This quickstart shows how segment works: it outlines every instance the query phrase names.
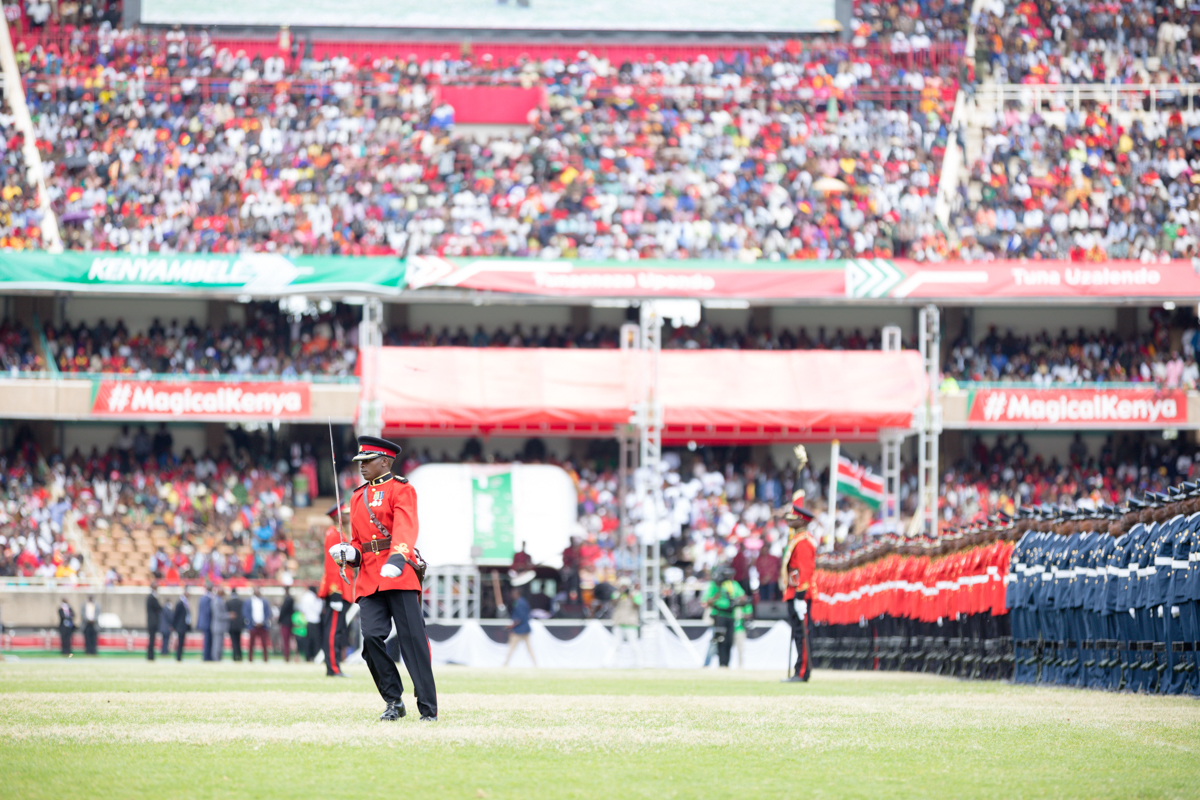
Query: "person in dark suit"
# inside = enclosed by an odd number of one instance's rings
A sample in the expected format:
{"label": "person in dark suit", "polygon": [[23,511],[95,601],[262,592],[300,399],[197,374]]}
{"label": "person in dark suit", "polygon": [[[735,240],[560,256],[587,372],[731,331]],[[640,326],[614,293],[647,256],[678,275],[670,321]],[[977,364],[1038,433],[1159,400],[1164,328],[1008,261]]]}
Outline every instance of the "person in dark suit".
{"label": "person in dark suit", "polygon": [[85,644],[85,654],[90,655],[98,655],[98,626],[99,606],[94,600],[94,595],[89,595],[82,608],[83,631]]}
{"label": "person in dark suit", "polygon": [[[295,611],[295,602],[290,593],[290,587],[284,586],[284,598],[281,604],[279,613],[280,629],[280,639],[282,654],[285,662],[290,662],[291,647],[293,636],[292,616]],[[301,652],[297,642],[297,654]]]}
{"label": "person in dark suit", "polygon": [[197,621],[196,625],[203,635],[202,661],[211,661],[211,646],[212,638],[211,627],[214,595],[210,586],[198,602]]}
{"label": "person in dark suit", "polygon": [[162,637],[160,653],[164,657],[170,655],[170,641],[173,628],[173,604],[168,600],[162,601],[162,607],[159,625],[159,632]]}
{"label": "person in dark suit", "polygon": [[152,581],[150,585],[150,592],[146,600],[146,607],[148,639],[147,659],[151,661],[155,660],[155,647],[162,615],[163,607],[157,595],[158,586],[157,581]]}
{"label": "person in dark suit", "polygon": [[65,598],[61,602],[58,612],[59,618],[59,629],[61,644],[61,654],[64,656],[72,656],[72,639],[74,631],[76,627],[74,611]]}
{"label": "person in dark suit", "polygon": [[229,622],[228,632],[231,640],[232,659],[236,662],[242,661],[242,635],[244,630],[243,601],[238,595],[236,587],[231,587],[229,599],[225,603],[225,607],[228,614]]}
{"label": "person in dark suit", "polygon": [[173,623],[173,629],[177,637],[176,650],[176,661],[182,660],[186,635],[190,628],[190,605],[187,592],[187,587],[184,587],[179,600],[175,605]]}

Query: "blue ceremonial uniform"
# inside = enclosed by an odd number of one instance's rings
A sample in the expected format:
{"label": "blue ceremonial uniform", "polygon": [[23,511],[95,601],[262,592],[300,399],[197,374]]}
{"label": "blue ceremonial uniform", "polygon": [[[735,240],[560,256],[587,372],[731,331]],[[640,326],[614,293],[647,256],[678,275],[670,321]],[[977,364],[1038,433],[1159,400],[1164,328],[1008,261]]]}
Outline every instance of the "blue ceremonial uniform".
{"label": "blue ceremonial uniform", "polygon": [[1183,574],[1180,610],[1180,625],[1183,642],[1191,645],[1191,650],[1185,653],[1186,661],[1190,666],[1186,674],[1185,691],[1195,696],[1200,695],[1200,513],[1189,516],[1188,534],[1186,543],[1187,567],[1181,570]]}
{"label": "blue ceremonial uniform", "polygon": [[1169,563],[1159,569],[1169,573],[1164,607],[1167,653],[1167,666],[1162,683],[1164,693],[1182,694],[1186,689],[1189,677],[1191,660],[1186,645],[1191,643],[1184,637],[1183,622],[1187,571],[1194,518],[1200,515],[1194,514],[1189,517],[1181,519],[1170,542]]}
{"label": "blue ceremonial uniform", "polygon": [[1121,537],[1104,537],[1099,549],[1096,560],[1097,580],[1097,598],[1096,602],[1103,633],[1103,643],[1098,648],[1100,658],[1096,664],[1099,670],[1102,688],[1115,689],[1120,681],[1120,664],[1121,658],[1117,628],[1116,605],[1117,573],[1116,563],[1118,551],[1117,543]]}
{"label": "blue ceremonial uniform", "polygon": [[1039,534],[1031,531],[1025,533],[1014,548],[1011,557],[1006,589],[1006,605],[1010,612],[1014,644],[1014,683],[1032,683],[1036,674],[1036,668],[1032,662],[1035,652],[1032,643],[1037,637],[1037,625],[1031,601],[1031,582],[1030,571],[1033,545]]}
{"label": "blue ceremonial uniform", "polygon": [[1103,536],[1094,532],[1087,532],[1081,536],[1079,548],[1080,554],[1076,568],[1080,599],[1080,614],[1083,625],[1083,640],[1080,645],[1081,663],[1080,685],[1089,688],[1099,687],[1101,681],[1099,670],[1096,665],[1099,658],[1096,642],[1104,638],[1099,612],[1097,608],[1098,584],[1096,562]]}
{"label": "blue ceremonial uniform", "polygon": [[1138,654],[1132,648],[1137,639],[1131,602],[1131,567],[1136,570],[1136,561],[1133,557],[1137,538],[1144,526],[1139,523],[1132,527],[1130,531],[1118,538],[1116,551],[1114,555],[1115,566],[1114,571],[1110,572],[1110,582],[1115,573],[1116,583],[1114,598],[1115,617],[1120,654],[1120,671],[1117,689],[1126,688],[1130,680],[1134,659]]}

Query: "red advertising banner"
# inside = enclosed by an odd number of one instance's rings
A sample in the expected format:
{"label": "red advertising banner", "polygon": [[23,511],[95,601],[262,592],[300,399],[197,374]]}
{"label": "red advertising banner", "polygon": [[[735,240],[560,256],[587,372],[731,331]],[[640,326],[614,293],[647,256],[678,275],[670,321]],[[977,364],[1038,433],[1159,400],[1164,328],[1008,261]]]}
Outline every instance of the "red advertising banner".
{"label": "red advertising banner", "polygon": [[501,86],[484,85],[480,86],[438,86],[433,90],[439,102],[448,104],[455,109],[455,123],[460,124],[505,124],[528,125],[530,112],[543,106],[545,102],[545,92],[543,87],[524,88],[519,86]]}
{"label": "red advertising banner", "polygon": [[813,300],[855,302],[864,300],[1043,301],[1096,298],[1136,298],[1186,301],[1200,298],[1200,273],[1187,261],[1145,264],[1129,261],[1097,263],[999,261],[928,264],[905,260],[865,259],[815,261],[757,261],[753,262],[690,260],[595,261],[415,256],[406,261],[406,288],[441,287],[559,297],[670,297]]}
{"label": "red advertising banner", "polygon": [[971,392],[968,419],[970,425],[1024,428],[1056,427],[1061,428],[1097,427],[1108,428],[1135,427],[1169,427],[1187,424],[1188,419],[1187,394],[1182,390],[1065,388],[1061,389],[1017,389],[982,389]]}
{"label": "red advertising banner", "polygon": [[173,418],[177,419],[220,418],[303,418],[311,416],[310,386],[306,383],[202,382],[112,381],[100,381],[93,403],[92,413],[99,416]]}
{"label": "red advertising banner", "polygon": [[985,264],[947,263],[932,265],[903,261],[893,263],[908,276],[887,292],[891,298],[966,299],[996,299],[1009,298],[1046,299],[1069,298],[1166,298],[1185,299],[1200,298],[1200,276],[1189,261],[1176,260],[1166,263],[1143,264],[1131,261],[1095,263],[996,261]]}

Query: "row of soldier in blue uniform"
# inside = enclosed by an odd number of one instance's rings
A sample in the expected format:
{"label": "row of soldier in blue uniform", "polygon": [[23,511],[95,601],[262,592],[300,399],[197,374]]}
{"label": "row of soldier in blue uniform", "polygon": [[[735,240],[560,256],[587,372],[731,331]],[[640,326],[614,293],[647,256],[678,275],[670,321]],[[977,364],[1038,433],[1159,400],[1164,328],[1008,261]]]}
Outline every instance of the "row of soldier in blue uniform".
{"label": "row of soldier in blue uniform", "polygon": [[1015,525],[1024,529],[1013,554],[1005,590],[1015,648],[1014,681],[1021,682],[1164,694],[1200,694],[1200,674],[1197,663],[1200,647],[1200,483],[1186,483],[1163,494],[1153,493],[1129,501],[1124,509],[1104,505],[1095,511],[1066,512],[1049,508],[1023,509]]}

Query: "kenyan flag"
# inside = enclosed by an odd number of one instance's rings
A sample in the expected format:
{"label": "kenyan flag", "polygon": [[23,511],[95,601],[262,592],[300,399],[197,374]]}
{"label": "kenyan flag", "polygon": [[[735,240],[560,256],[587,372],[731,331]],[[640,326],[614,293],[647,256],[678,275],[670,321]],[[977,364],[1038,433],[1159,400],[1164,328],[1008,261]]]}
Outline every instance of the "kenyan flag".
{"label": "kenyan flag", "polygon": [[858,499],[875,509],[880,507],[883,501],[884,489],[883,479],[873,474],[867,469],[844,457],[839,457],[837,471],[837,493]]}

